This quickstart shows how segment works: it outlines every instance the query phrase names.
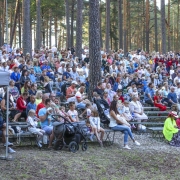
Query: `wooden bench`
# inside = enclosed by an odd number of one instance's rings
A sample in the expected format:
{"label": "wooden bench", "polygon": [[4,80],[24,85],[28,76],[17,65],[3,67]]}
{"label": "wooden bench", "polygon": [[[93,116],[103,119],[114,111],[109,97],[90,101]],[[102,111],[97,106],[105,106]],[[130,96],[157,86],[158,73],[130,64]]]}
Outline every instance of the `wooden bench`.
{"label": "wooden bench", "polygon": [[163,127],[148,127],[147,129],[152,133],[152,137],[155,138],[160,138],[160,139],[164,137],[162,131],[163,133]]}

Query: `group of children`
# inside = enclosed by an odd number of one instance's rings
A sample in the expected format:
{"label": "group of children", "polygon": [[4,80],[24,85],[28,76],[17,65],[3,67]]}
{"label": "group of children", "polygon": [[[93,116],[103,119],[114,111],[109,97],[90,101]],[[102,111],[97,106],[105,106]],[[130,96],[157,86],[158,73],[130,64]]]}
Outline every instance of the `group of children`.
{"label": "group of children", "polygon": [[[87,128],[87,132],[88,132],[90,136],[89,137],[92,142],[93,140],[93,136],[95,135],[101,147],[104,144],[102,143],[104,135],[104,129],[100,127],[100,120],[99,115],[97,110],[91,109],[89,105],[88,104],[86,109],[87,117],[86,124]],[[28,113],[27,122],[29,126],[28,125],[28,130],[32,133],[37,135],[37,143],[38,147],[42,148],[42,143],[43,137],[45,133],[46,132],[39,128],[38,129],[38,124],[40,124],[40,120],[36,115],[35,110],[31,109]],[[65,107],[62,106],[57,109],[56,107],[56,114],[58,114],[67,119],[68,121],[73,122],[79,122],[78,113],[75,109],[75,104],[74,102],[70,102],[69,105],[69,109],[67,113],[66,114]],[[53,118],[52,117],[54,110],[52,107],[48,107],[50,108],[47,108],[47,117],[49,124],[49,126],[52,126],[52,122]],[[57,119],[61,122],[65,120],[62,118]],[[100,136],[99,134],[100,132]]]}

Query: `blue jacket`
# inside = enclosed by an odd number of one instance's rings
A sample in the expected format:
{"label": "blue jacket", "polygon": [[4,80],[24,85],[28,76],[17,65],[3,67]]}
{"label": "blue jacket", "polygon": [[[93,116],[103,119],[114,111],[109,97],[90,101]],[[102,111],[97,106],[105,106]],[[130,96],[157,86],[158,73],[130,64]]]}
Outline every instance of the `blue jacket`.
{"label": "blue jacket", "polygon": [[16,82],[18,82],[20,79],[20,73],[17,73],[13,72],[10,77],[10,78]]}

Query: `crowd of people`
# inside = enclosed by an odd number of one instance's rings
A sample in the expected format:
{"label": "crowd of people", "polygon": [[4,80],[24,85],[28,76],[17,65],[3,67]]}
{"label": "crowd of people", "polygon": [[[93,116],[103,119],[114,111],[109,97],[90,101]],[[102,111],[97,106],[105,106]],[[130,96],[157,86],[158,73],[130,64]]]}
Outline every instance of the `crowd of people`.
{"label": "crowd of people", "polygon": [[[1,49],[2,53],[0,56],[0,70],[10,72],[9,93],[9,121],[16,121],[23,117],[29,125],[28,131],[38,135],[37,145],[41,148],[42,138],[44,134],[49,135],[49,144],[48,148],[52,148],[52,143],[54,138],[51,114],[59,114],[73,122],[77,122],[84,117],[88,120],[86,122],[91,134],[90,139],[93,140],[94,134],[102,147],[103,145],[104,130],[100,125],[100,119],[98,115],[98,110],[95,104],[87,99],[87,94],[89,87],[89,64],[91,61],[89,58],[89,49],[85,46],[82,51],[82,58],[77,57],[74,48],[66,50],[58,50],[56,47],[48,48],[42,46],[40,50],[36,50],[26,54],[22,54],[22,49],[12,49],[8,52],[3,46]],[[124,135],[124,148],[129,149],[128,142],[128,135],[137,146],[141,144],[135,140],[131,131],[131,126],[129,122],[133,119],[140,121],[149,119],[143,110],[143,104],[156,107],[165,112],[168,106],[175,111],[180,111],[179,101],[180,97],[180,53],[176,53],[171,51],[166,54],[160,54],[159,52],[147,53],[142,50],[130,51],[125,54],[122,49],[115,51],[106,52],[106,50],[101,49],[101,63],[102,81],[98,83],[94,89],[93,98],[100,102],[105,108],[106,113],[110,118],[110,122],[109,127],[115,130],[123,131]],[[1,108],[1,121],[0,126],[3,136],[3,142],[5,142],[5,123],[7,99],[7,93],[5,88],[0,88]],[[68,111],[61,105],[61,101],[67,101],[69,105]],[[142,129],[139,124],[137,130]],[[11,153],[14,150],[10,149]]]}

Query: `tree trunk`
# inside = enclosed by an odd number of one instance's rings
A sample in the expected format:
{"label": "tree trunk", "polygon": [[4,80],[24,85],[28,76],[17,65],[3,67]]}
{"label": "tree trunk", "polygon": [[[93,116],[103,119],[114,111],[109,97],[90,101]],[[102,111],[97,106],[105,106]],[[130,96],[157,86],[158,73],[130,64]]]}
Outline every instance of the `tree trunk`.
{"label": "tree trunk", "polygon": [[49,42],[48,38],[49,40],[49,34],[48,36],[49,32],[49,27],[48,22],[50,21],[46,20],[46,45],[48,48]]}
{"label": "tree trunk", "polygon": [[123,19],[122,15],[123,17],[122,12],[122,0],[118,0],[118,8],[119,6],[118,10],[119,24],[119,48],[122,49],[123,47]]}
{"label": "tree trunk", "polygon": [[25,56],[27,52],[28,53],[32,54],[32,49],[31,44],[32,46],[31,39],[31,29],[30,14],[30,0],[23,0],[23,53]]}
{"label": "tree trunk", "polygon": [[172,50],[171,49],[171,36],[170,38],[171,34],[170,31],[171,27],[170,29],[171,25],[170,27],[170,0],[168,0],[168,26],[167,24],[168,28],[168,51]]}
{"label": "tree trunk", "polygon": [[88,92],[88,96],[89,100],[92,100],[93,91],[97,84],[101,79],[101,63],[100,44],[100,33],[99,28],[100,30],[99,17],[99,0],[90,0],[89,3],[89,49],[90,66],[89,73],[89,80],[90,86]]}
{"label": "tree trunk", "polygon": [[5,13],[6,7],[5,9],[6,5],[6,1],[4,0],[3,4],[3,8],[2,19],[2,41],[3,43],[1,44],[4,44],[5,38],[4,39],[5,29]]}
{"label": "tree trunk", "polygon": [[142,8],[143,10],[143,17],[142,15],[143,20],[142,33],[142,37],[141,41],[142,41],[143,50],[145,50],[146,34],[146,23],[145,10],[145,0],[143,0]]}
{"label": "tree trunk", "polygon": [[57,47],[57,41],[58,37],[57,28],[58,27],[57,24],[57,15],[55,18],[54,24],[55,22],[54,28],[55,26],[55,47]]}
{"label": "tree trunk", "polygon": [[71,47],[71,45],[70,38],[71,40],[70,33],[70,29],[69,16],[70,12],[69,14],[69,0],[65,0],[65,6],[66,10],[65,8],[66,18],[66,47],[67,49]]}
{"label": "tree trunk", "polygon": [[154,24],[155,38],[155,50],[157,53],[158,49],[158,33],[157,20],[157,5],[156,0],[154,0]]}
{"label": "tree trunk", "polygon": [[22,10],[21,6],[22,8],[21,4],[20,2],[20,10],[18,20],[18,27],[19,35],[18,33],[19,39],[19,48],[23,47],[21,46],[22,42],[22,37],[21,39],[22,35],[21,31],[22,33],[21,29],[22,15]]}
{"label": "tree trunk", "polygon": [[82,57],[82,25],[83,19],[82,12],[83,4],[83,0],[77,0],[77,7],[78,11],[77,11],[76,26],[76,56],[81,59]]}
{"label": "tree trunk", "polygon": [[150,19],[149,6],[149,0],[146,0],[146,50],[149,54],[149,27]]}
{"label": "tree trunk", "polygon": [[35,48],[38,50],[39,50],[42,44],[41,42],[42,40],[41,28],[42,24],[41,13],[41,0],[36,0],[36,44]]}
{"label": "tree trunk", "polygon": [[110,49],[109,48],[110,34],[110,0],[106,0],[106,42],[105,40],[106,47],[106,51],[108,54]]}
{"label": "tree trunk", "polygon": [[50,9],[49,16],[49,45],[50,49],[52,45],[51,41],[52,35],[52,11]]}
{"label": "tree trunk", "polygon": [[166,26],[165,11],[165,0],[161,0],[161,28],[162,38],[161,36],[162,40],[162,47],[161,45],[162,49],[162,53],[165,54],[166,52]]}
{"label": "tree trunk", "polygon": [[100,1],[99,10],[99,14],[100,28],[100,44],[101,48],[103,48],[103,44],[102,33],[102,27],[101,20],[102,22],[101,15],[101,0]]}
{"label": "tree trunk", "polygon": [[74,45],[74,12],[75,0],[72,0],[71,14],[71,47],[75,46]]}
{"label": "tree trunk", "polygon": [[179,8],[180,4],[180,0],[178,0],[178,4],[177,9],[178,7],[177,12],[177,37],[176,48],[175,49],[177,53],[179,50],[179,11],[180,9]]}
{"label": "tree trunk", "polygon": [[123,47],[124,51],[124,54],[128,53],[127,52],[127,1],[125,0],[123,0],[123,29],[124,43],[124,49]]}
{"label": "tree trunk", "polygon": [[15,11],[14,21],[11,34],[10,41],[10,46],[12,46],[15,32],[17,21],[18,16],[20,9],[20,5],[19,0],[16,0],[16,4]]}

